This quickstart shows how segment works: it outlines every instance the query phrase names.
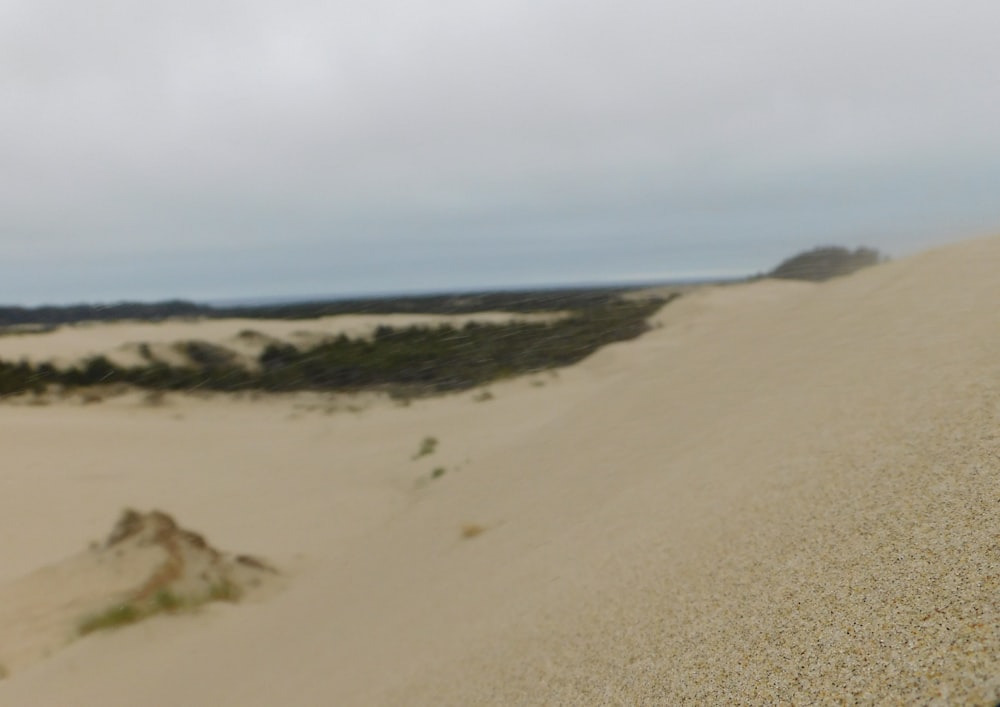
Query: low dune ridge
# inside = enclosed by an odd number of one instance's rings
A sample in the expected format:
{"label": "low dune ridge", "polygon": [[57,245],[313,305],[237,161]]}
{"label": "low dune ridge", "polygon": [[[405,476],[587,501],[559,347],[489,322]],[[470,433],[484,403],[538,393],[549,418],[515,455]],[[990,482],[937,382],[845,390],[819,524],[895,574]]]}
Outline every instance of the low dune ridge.
{"label": "low dune ridge", "polygon": [[118,365],[133,366],[157,362],[180,366],[196,363],[186,350],[191,344],[215,347],[229,354],[249,368],[253,368],[260,353],[270,344],[290,344],[300,348],[310,348],[342,334],[351,337],[370,337],[377,327],[385,325],[396,327],[450,325],[460,327],[469,322],[500,323],[511,321],[545,322],[564,315],[557,313],[527,313],[482,312],[474,314],[452,315],[421,314],[371,315],[337,315],[308,320],[287,319],[195,318],[175,318],[157,322],[126,321],[106,322],[85,322],[36,330],[15,326],[7,336],[0,336],[0,359],[10,361],[25,360],[36,364],[49,362],[59,367],[69,367],[96,356],[105,356]]}
{"label": "low dune ridge", "polygon": [[231,556],[214,549],[201,535],[181,528],[171,516],[161,511],[142,513],[130,509],[123,512],[106,541],[64,561],[43,568],[19,580],[0,586],[0,665],[5,676],[55,652],[81,637],[95,631],[123,626],[160,613],[172,613],[195,608],[212,601],[236,601],[278,575],[276,570],[260,559],[245,555]]}
{"label": "low dune ridge", "polygon": [[[97,532],[104,515],[134,502],[170,509],[226,546],[246,546],[277,562],[287,583],[265,601],[205,612],[191,620],[156,620],[75,643],[17,668],[0,685],[0,705],[174,704],[295,705],[884,704],[991,705],[1000,700],[1000,555],[994,518],[1000,499],[1000,237],[944,247],[823,283],[762,281],[694,290],[653,316],[653,329],[635,340],[610,345],[571,367],[456,394],[333,414],[299,409],[293,395],[247,404],[233,398],[172,396],[170,406],[142,407],[123,397],[98,406],[0,406],[0,443],[6,455],[0,533],[5,549],[0,581],[7,589],[58,553],[66,538]],[[0,609],[19,631],[0,633],[1,657],[35,651],[53,615],[68,629],[89,606],[17,603],[8,598]],[[128,597],[162,566],[167,554],[158,548],[116,585]],[[56,569],[87,587],[89,574],[59,564]],[[207,338],[188,330],[177,340]]]}

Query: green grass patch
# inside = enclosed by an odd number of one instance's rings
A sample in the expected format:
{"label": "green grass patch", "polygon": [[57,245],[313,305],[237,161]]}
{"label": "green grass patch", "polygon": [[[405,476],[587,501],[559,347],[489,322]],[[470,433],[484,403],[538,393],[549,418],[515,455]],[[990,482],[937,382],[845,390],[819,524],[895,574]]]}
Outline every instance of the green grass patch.
{"label": "green grass patch", "polygon": [[241,591],[237,585],[227,580],[222,581],[213,585],[210,590],[208,600],[211,601],[222,601],[233,602],[238,601],[241,596]]}
{"label": "green grass patch", "polygon": [[174,612],[180,610],[184,605],[184,601],[174,593],[168,590],[162,590],[155,595],[154,602],[157,611]]}
{"label": "green grass patch", "polygon": [[116,628],[134,623],[145,617],[144,613],[132,604],[119,604],[103,612],[87,618],[78,626],[78,633],[82,636],[96,631]]}
{"label": "green grass patch", "polygon": [[434,437],[427,436],[423,439],[417,452],[411,459],[416,460],[434,453],[438,445],[438,440]]}
{"label": "green grass patch", "polygon": [[81,621],[77,628],[78,635],[83,636],[101,630],[113,629],[132,624],[155,615],[163,613],[177,613],[183,611],[193,611],[205,604],[214,601],[236,602],[241,598],[241,591],[236,584],[228,580],[223,580],[211,586],[207,595],[200,598],[184,597],[166,589],[160,591],[149,601],[140,603],[134,602],[118,604],[100,613],[88,617]]}

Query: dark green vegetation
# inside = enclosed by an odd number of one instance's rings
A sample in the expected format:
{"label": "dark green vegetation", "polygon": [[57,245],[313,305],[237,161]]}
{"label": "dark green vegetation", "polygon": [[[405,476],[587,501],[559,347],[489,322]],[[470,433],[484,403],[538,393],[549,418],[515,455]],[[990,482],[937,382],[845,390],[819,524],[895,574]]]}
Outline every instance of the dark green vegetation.
{"label": "dark green vegetation", "polygon": [[[70,388],[123,383],[151,390],[267,391],[272,392],[382,390],[403,397],[466,389],[503,378],[573,364],[608,344],[638,337],[648,329],[647,319],[670,299],[630,300],[609,297],[602,293],[580,297],[592,304],[580,307],[567,316],[545,323],[516,321],[503,324],[471,323],[459,328],[450,326],[396,328],[381,326],[372,338],[350,338],[344,335],[305,350],[286,344],[272,344],[259,356],[259,370],[247,370],[211,345],[195,344],[187,353],[194,364],[182,367],[156,362],[129,368],[119,367],[104,357],[95,357],[76,367],[61,370],[50,365],[0,362],[0,395],[43,391],[52,384]],[[566,302],[554,296],[547,304],[559,310]],[[476,309],[492,309],[492,303],[479,302]]]}
{"label": "dark green vegetation", "polygon": [[885,262],[888,258],[874,249],[860,247],[853,251],[842,247],[819,247],[792,257],[784,261],[766,276],[771,278],[822,281],[835,277],[849,274],[863,268]]}
{"label": "dark green vegetation", "polygon": [[20,307],[0,307],[0,326],[35,324],[54,326],[83,321],[109,321],[130,319],[150,321],[161,320],[168,317],[191,316],[202,316],[205,307],[189,302],[176,300],[156,303],[117,303],[112,305],[94,304],[85,304],[65,306],[47,306],[30,308]]}
{"label": "dark green vegetation", "polygon": [[143,618],[143,614],[134,606],[130,604],[121,604],[113,607],[99,614],[89,617],[82,621],[78,627],[78,634],[86,635],[95,631],[120,627],[134,623]]}
{"label": "dark green vegetation", "polygon": [[274,305],[218,307],[177,300],[154,303],[83,304],[66,306],[22,307],[0,307],[0,326],[29,325],[51,326],[86,321],[144,320],[153,321],[174,317],[285,319],[306,319],[345,314],[385,314],[408,313],[443,314],[466,314],[491,310],[515,312],[538,312],[586,309],[609,304],[617,299],[627,288],[583,288],[506,292],[493,292],[309,301]]}

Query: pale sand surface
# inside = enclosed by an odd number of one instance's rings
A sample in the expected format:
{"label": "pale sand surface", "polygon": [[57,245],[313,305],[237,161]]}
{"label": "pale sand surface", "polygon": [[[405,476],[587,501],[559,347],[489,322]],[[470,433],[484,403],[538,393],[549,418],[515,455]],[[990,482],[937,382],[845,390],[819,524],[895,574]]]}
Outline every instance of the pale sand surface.
{"label": "pale sand surface", "polygon": [[[147,407],[136,394],[94,405],[0,406],[4,474],[0,475],[0,588],[99,539],[123,506],[163,508],[219,545],[259,553],[283,570],[287,586],[265,601],[213,606],[196,615],[159,618],[122,630],[88,637],[11,673],[0,685],[1,705],[277,705],[990,704],[1000,699],[1000,396],[1000,238],[945,248],[820,285],[768,281],[694,292],[659,313],[659,327],[637,341],[611,346],[570,370],[491,386],[495,399],[476,403],[472,392],[400,406],[375,400],[359,413],[306,410],[299,398],[250,401],[169,397],[166,406]],[[440,440],[433,455],[411,459],[427,435]],[[461,538],[466,523],[486,528],[478,537]]]}

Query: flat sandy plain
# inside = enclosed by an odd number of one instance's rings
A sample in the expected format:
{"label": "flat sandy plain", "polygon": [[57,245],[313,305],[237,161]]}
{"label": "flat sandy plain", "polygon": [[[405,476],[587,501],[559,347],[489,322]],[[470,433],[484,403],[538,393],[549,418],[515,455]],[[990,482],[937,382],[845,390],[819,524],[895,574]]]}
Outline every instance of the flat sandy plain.
{"label": "flat sandy plain", "polygon": [[[575,367],[472,391],[403,405],[380,398],[169,396],[155,406],[137,392],[86,405],[73,398],[38,405],[11,399],[0,404],[0,597],[0,661],[10,674],[0,682],[0,704],[80,707],[150,705],[357,705],[994,704],[1000,692],[1000,238],[953,245],[820,285],[772,281],[697,290],[661,310],[650,334],[606,348]],[[163,509],[222,549],[259,554],[282,570],[282,586],[264,596],[101,632],[37,656],[24,622],[65,615],[65,595],[19,589],[37,571],[59,574],[73,587],[72,557],[105,534],[125,506]],[[438,441],[433,453],[414,459],[427,436]]]}

